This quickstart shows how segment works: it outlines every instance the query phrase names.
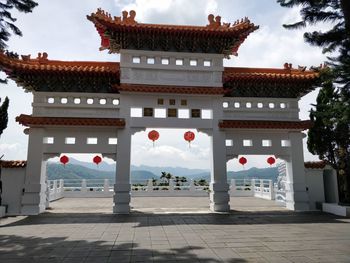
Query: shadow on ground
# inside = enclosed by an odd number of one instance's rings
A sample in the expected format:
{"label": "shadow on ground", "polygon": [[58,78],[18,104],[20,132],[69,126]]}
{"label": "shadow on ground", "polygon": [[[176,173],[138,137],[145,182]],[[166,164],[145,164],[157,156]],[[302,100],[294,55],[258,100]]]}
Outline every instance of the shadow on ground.
{"label": "shadow on ground", "polygon": [[[150,262],[158,261],[169,262],[223,262],[216,258],[212,258],[200,253],[203,248],[199,246],[181,247],[162,250],[141,248],[137,243],[120,243],[116,244],[112,241],[97,241],[89,242],[85,240],[68,240],[62,237],[52,237],[48,238],[32,237],[25,237],[13,235],[2,235],[0,238],[0,262],[46,262],[119,262],[137,262],[135,261]],[[242,258],[233,258],[229,260],[225,260],[225,262],[238,263],[248,262]]]}
{"label": "shadow on ground", "polygon": [[235,225],[284,224],[333,223],[350,223],[348,219],[320,212],[302,212],[280,211],[265,212],[237,211],[232,211],[228,214],[217,214],[213,213],[205,214],[191,214],[187,213],[185,214],[177,213],[159,214],[139,212],[133,212],[128,215],[105,214],[97,213],[56,213],[48,212],[34,216],[22,217],[11,219],[0,224],[0,228],[5,227],[24,225],[53,224],[78,224],[121,223],[136,223],[135,227],[163,226],[170,225],[202,224],[217,225]]}

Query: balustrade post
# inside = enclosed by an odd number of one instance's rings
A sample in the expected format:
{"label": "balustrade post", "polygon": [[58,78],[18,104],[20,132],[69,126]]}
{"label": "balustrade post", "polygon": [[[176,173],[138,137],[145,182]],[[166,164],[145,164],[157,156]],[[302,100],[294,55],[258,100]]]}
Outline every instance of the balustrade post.
{"label": "balustrade post", "polygon": [[255,179],[251,179],[251,188],[253,196],[255,195],[255,183],[256,185]]}
{"label": "balustrade post", "polygon": [[169,191],[174,191],[174,180],[173,179],[169,179]]}
{"label": "balustrade post", "polygon": [[236,180],[235,179],[231,179],[230,189],[232,193],[236,192]]}
{"label": "balustrade post", "polygon": [[104,193],[109,193],[109,179],[104,179],[104,191],[103,189]]}
{"label": "balustrade post", "polygon": [[263,196],[264,190],[264,183],[263,179],[260,179],[260,192],[261,196]]}
{"label": "balustrade post", "polygon": [[148,179],[147,186],[147,191],[149,192],[153,191],[153,179]]}
{"label": "balustrade post", "polygon": [[272,180],[269,180],[269,186],[270,200],[274,200],[275,199],[274,196],[274,185]]}
{"label": "balustrade post", "polygon": [[60,191],[62,191],[63,193],[64,189],[64,180],[62,179],[59,180],[59,185]]}
{"label": "balustrade post", "polygon": [[82,179],[81,186],[81,192],[82,192],[86,193],[87,191],[87,186],[86,179]]}
{"label": "balustrade post", "polygon": [[194,180],[192,180],[194,179],[190,180],[190,189],[189,187],[190,192],[195,192],[196,190],[195,183],[194,185]]}

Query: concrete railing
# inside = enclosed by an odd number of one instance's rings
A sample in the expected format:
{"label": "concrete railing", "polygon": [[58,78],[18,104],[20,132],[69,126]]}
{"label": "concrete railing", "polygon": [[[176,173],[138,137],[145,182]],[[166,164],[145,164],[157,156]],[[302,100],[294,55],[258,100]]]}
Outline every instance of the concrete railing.
{"label": "concrete railing", "polygon": [[[52,201],[65,197],[112,197],[114,193],[113,188],[114,183],[108,179],[92,179],[88,180],[84,179],[80,180],[59,180],[49,181],[49,200]],[[132,187],[132,196],[175,196],[207,196],[209,192],[209,186],[204,186],[196,185],[193,180],[176,185],[174,181],[170,179],[169,183],[157,184],[151,179],[141,181],[133,182]],[[230,187],[230,195],[236,197],[256,197],[271,200],[275,199],[273,184],[272,180],[255,179],[249,180],[232,179]]]}
{"label": "concrete railing", "polygon": [[243,179],[233,179],[231,180],[230,191],[230,195],[236,197],[245,197],[252,196],[256,197],[270,200],[274,200],[275,198],[273,184],[272,180],[258,179],[253,179],[249,180]]}

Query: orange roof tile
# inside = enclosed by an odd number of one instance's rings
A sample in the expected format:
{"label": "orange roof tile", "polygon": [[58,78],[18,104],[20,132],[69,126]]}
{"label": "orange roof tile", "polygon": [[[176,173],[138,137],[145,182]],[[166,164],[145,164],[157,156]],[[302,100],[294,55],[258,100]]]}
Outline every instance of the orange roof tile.
{"label": "orange roof tile", "polygon": [[35,117],[28,115],[21,114],[20,116],[16,117],[16,121],[25,126],[106,126],[121,127],[121,128],[125,126],[125,120],[118,118],[81,118],[59,117]]}
{"label": "orange roof tile", "polygon": [[208,95],[222,95],[225,93],[225,89],[220,87],[210,87],[182,86],[160,85],[150,85],[122,84],[118,86],[116,86],[117,91],[132,92],[155,93],[164,93],[185,94]]}
{"label": "orange roof tile", "polygon": [[26,167],[27,163],[27,161],[21,160],[2,160],[4,161],[0,161],[0,166],[3,168],[21,168]]}
{"label": "orange roof tile", "polygon": [[224,82],[246,80],[270,80],[274,81],[293,80],[312,80],[316,79],[319,75],[317,72],[309,70],[308,71],[300,69],[301,70],[289,68],[282,69],[270,68],[252,68],[226,67],[223,74]]}
{"label": "orange roof tile", "polygon": [[219,127],[223,129],[282,129],[303,130],[308,129],[313,126],[311,121],[271,121],[251,120],[223,120],[219,122]]}
{"label": "orange roof tile", "polygon": [[305,162],[304,164],[305,168],[310,169],[323,169],[326,165],[327,163],[324,161],[314,161],[312,162]]}
{"label": "orange roof tile", "polygon": [[69,61],[49,60],[46,53],[41,54],[35,59],[31,59],[30,55],[26,56],[22,56],[22,59],[19,59],[7,56],[6,54],[0,52],[0,67],[6,72],[10,72],[16,70],[36,72],[36,71],[40,72],[47,71],[45,72],[80,73],[85,73],[89,74],[93,73],[106,74],[117,74],[119,78],[119,63],[115,62],[107,62],[73,61]]}
{"label": "orange roof tile", "polygon": [[[224,50],[225,55],[233,54],[236,55],[238,48],[250,33],[258,29],[258,27],[251,23],[248,18],[238,20],[233,23],[221,23],[221,17],[217,16],[215,19],[213,15],[208,16],[209,25],[205,26],[180,25],[160,24],[151,24],[139,23],[135,21],[136,11],[131,10],[129,15],[127,11],[123,11],[123,17],[113,17],[105,11],[98,9],[97,12],[87,16],[87,19],[93,22],[97,30],[101,37],[101,50],[108,49],[112,52],[119,52],[120,48],[128,48],[120,44],[124,41],[120,39],[120,43],[112,43],[111,39],[112,31],[123,33],[147,33],[149,39],[164,33],[170,35],[183,35],[185,38],[199,36],[206,40],[210,38],[218,38],[216,42],[220,41],[222,37],[229,37],[235,40],[230,45],[230,50]],[[160,44],[158,40],[156,45]],[[226,40],[221,43],[227,42]]]}

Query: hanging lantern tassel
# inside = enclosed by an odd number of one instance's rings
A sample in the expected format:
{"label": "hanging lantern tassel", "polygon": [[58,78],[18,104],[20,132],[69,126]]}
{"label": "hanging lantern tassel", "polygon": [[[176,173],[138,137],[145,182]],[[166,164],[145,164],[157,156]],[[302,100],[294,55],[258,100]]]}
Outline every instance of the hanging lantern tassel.
{"label": "hanging lantern tassel", "polygon": [[187,131],[186,133],[185,131],[184,138],[187,142],[188,140],[189,146],[190,149],[191,147],[191,140],[192,142],[195,138],[195,134],[193,132],[189,131]]}
{"label": "hanging lantern tassel", "polygon": [[271,167],[275,162],[275,158],[274,157],[270,157],[268,159],[267,157],[267,162]]}
{"label": "hanging lantern tassel", "polygon": [[243,167],[244,169],[244,165],[247,163],[247,159],[245,157],[241,157],[240,159],[239,157],[239,162]]}
{"label": "hanging lantern tassel", "polygon": [[96,155],[93,159],[93,161],[98,167],[99,163],[101,163],[102,159],[100,156]]}
{"label": "hanging lantern tassel", "polygon": [[69,158],[65,155],[64,155],[60,157],[60,161],[64,166],[65,168],[65,165],[69,162]]}
{"label": "hanging lantern tassel", "polygon": [[159,139],[159,133],[155,130],[153,130],[148,133],[148,137],[151,141],[152,139],[153,144],[153,148],[154,146],[154,142]]}

